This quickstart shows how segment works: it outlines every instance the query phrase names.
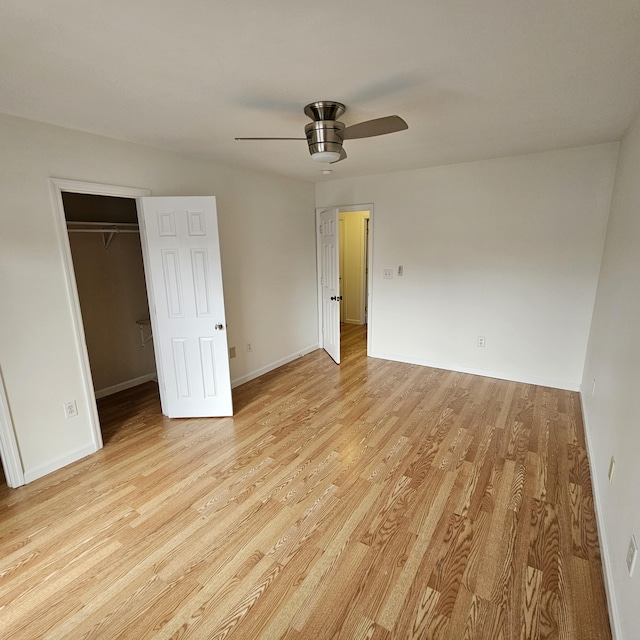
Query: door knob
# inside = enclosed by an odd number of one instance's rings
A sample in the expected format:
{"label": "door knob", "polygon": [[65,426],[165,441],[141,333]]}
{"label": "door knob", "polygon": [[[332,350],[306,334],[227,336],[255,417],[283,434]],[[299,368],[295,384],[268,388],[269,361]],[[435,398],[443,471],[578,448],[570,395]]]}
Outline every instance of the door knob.
{"label": "door knob", "polygon": [[222,324],[216,324],[215,327],[216,330],[223,330],[223,328],[224,328]]}

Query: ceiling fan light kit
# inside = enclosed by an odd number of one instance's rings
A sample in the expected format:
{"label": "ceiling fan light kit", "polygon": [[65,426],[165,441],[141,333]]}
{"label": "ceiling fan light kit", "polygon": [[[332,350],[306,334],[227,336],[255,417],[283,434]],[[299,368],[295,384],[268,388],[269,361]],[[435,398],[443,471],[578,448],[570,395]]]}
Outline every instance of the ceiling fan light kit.
{"label": "ceiling fan light kit", "polygon": [[337,162],[340,158],[340,152],[334,151],[318,151],[311,153],[311,159],[318,162],[328,163],[332,163]]}
{"label": "ceiling fan light kit", "polygon": [[[304,113],[314,121],[305,125],[305,134],[311,158],[316,161],[331,164],[345,159],[347,155],[343,147],[343,140],[378,136],[403,130],[408,128],[407,123],[397,115],[389,116],[363,122],[347,127],[337,119],[345,112],[346,108],[344,104],[334,101],[316,101],[305,106]],[[234,138],[238,140],[283,140],[296,138]]]}

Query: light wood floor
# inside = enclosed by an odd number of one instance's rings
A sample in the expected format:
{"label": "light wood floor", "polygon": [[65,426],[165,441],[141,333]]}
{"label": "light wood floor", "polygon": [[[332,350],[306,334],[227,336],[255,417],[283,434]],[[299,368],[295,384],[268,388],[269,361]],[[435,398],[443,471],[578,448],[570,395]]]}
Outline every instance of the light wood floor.
{"label": "light wood floor", "polygon": [[18,490],[0,489],[0,637],[5,638],[109,638],[304,639],[530,639],[605,640],[610,638],[590,480],[577,393],[365,358],[362,327],[346,327],[343,342],[343,363],[339,368],[320,350],[234,390],[235,418],[171,420],[162,417],[152,383],[101,402],[105,447],[100,452]]}

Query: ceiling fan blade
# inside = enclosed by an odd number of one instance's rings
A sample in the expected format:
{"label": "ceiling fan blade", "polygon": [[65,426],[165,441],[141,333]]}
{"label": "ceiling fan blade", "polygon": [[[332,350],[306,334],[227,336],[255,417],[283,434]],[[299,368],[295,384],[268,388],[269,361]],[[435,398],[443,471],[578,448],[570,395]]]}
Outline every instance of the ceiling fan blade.
{"label": "ceiling fan blade", "polygon": [[274,140],[306,140],[306,138],[290,137],[277,137],[279,138],[271,137],[236,137],[233,139],[238,140],[267,140],[265,141]]}
{"label": "ceiling fan blade", "polygon": [[342,148],[340,153],[340,157],[336,160],[330,163],[330,164],[334,164],[343,160],[347,158],[347,155],[344,149],[345,148]]}
{"label": "ceiling fan blade", "polygon": [[400,131],[408,129],[408,125],[403,119],[396,115],[392,115],[359,123],[347,127],[338,133],[343,140],[372,137]]}

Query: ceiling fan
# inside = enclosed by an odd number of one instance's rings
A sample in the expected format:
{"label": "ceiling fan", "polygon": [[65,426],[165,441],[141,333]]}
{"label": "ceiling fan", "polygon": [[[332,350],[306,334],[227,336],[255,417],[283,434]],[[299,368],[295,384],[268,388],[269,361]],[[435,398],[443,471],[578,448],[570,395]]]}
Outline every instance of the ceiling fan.
{"label": "ceiling fan", "polygon": [[335,101],[316,101],[305,106],[304,113],[313,120],[305,126],[305,138],[289,138],[257,137],[247,138],[236,137],[235,140],[306,140],[313,160],[332,164],[345,159],[347,155],[343,148],[343,140],[378,136],[408,129],[407,123],[397,115],[388,116],[358,123],[347,127],[337,119],[346,111],[345,105]]}

